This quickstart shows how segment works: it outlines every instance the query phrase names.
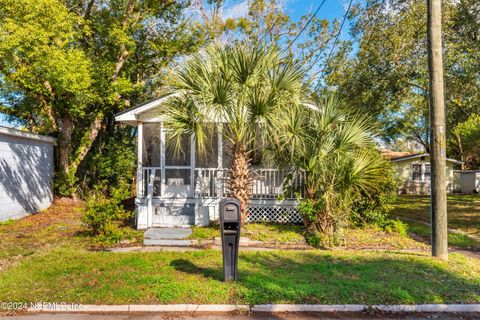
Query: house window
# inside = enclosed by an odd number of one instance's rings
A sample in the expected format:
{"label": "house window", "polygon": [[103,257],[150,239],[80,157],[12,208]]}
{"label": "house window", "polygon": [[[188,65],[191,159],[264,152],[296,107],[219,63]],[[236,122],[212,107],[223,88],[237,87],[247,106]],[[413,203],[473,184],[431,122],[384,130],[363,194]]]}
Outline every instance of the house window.
{"label": "house window", "polygon": [[430,171],[430,164],[425,164],[424,166],[425,170],[424,175],[424,180],[426,181],[430,181],[431,176]]}
{"label": "house window", "polygon": [[412,176],[412,180],[415,181],[421,182],[426,181],[430,181],[430,164],[413,164],[412,167],[412,172],[413,172]]}
{"label": "house window", "polygon": [[415,181],[422,181],[421,166],[421,164],[413,164],[413,175],[412,180]]}

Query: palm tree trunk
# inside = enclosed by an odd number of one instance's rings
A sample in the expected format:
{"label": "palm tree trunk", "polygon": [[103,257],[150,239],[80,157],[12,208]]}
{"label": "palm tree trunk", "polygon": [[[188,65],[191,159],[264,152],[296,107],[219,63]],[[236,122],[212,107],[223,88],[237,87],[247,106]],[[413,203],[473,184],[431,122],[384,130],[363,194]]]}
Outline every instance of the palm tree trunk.
{"label": "palm tree trunk", "polygon": [[229,170],[227,187],[229,195],[239,200],[241,204],[242,216],[242,221],[245,222],[247,215],[247,208],[251,195],[252,178],[251,175],[250,161],[246,146],[242,145],[234,147],[233,158],[231,166]]}

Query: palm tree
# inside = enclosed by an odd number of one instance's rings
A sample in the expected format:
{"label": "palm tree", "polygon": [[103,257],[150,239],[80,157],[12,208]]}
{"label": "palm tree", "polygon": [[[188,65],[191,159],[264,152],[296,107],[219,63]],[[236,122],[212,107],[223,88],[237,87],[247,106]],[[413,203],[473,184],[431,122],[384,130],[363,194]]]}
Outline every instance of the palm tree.
{"label": "palm tree", "polygon": [[331,95],[308,104],[308,109],[303,106],[290,109],[285,119],[278,130],[279,134],[274,152],[277,160],[296,171],[300,171],[306,175],[306,194],[299,207],[308,228],[318,231],[329,237],[346,221],[353,204],[363,196],[380,192],[381,182],[388,169],[389,165],[374,146],[374,122],[372,118],[353,112],[338,99]]}
{"label": "palm tree", "polygon": [[252,152],[257,141],[268,143],[277,133],[278,123],[282,121],[284,112],[299,104],[303,85],[304,73],[298,63],[289,58],[282,56],[276,49],[245,43],[237,43],[231,46],[214,45],[182,62],[180,67],[173,69],[167,78],[167,85],[170,92],[175,93],[175,97],[171,99],[164,110],[165,124],[171,133],[171,141],[178,150],[181,146],[181,135],[186,133],[195,137],[197,149],[201,154],[208,148],[211,137],[208,133],[208,129],[212,122],[223,122],[222,136],[230,147],[232,162],[227,174],[226,185],[228,194],[240,200],[244,215],[251,195],[252,174],[251,169]]}

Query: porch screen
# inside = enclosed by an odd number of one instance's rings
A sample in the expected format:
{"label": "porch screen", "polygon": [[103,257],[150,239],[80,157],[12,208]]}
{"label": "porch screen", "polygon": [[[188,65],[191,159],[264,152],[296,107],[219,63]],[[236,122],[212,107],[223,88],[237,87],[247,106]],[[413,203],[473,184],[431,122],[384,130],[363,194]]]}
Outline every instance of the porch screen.
{"label": "porch screen", "polygon": [[206,129],[206,136],[208,137],[208,141],[206,144],[204,153],[200,153],[197,149],[195,156],[195,168],[217,168],[218,164],[218,130],[213,124]]}
{"label": "porch screen", "polygon": [[180,144],[180,148],[176,149],[174,141],[171,137],[171,135],[167,130],[166,135],[166,139],[165,162],[165,166],[183,167],[187,166],[188,168],[191,164],[191,148],[190,139],[189,135],[185,134],[182,135]]}
{"label": "porch screen", "polygon": [[142,166],[147,167],[160,167],[160,123],[143,123],[143,139],[142,162]]}

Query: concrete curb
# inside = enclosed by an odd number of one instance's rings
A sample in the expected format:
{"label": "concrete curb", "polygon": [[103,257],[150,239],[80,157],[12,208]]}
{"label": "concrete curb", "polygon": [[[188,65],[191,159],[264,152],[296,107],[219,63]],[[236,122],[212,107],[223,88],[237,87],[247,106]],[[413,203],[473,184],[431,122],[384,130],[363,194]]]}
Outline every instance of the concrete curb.
{"label": "concrete curb", "polygon": [[307,304],[275,304],[255,305],[251,306],[247,305],[213,304],[209,305],[185,304],[153,305],[92,305],[69,304],[54,305],[42,305],[26,309],[27,312],[58,313],[106,313],[113,312],[117,313],[134,312],[189,312],[218,313],[242,311],[243,312],[263,312],[267,313],[286,312],[322,312],[326,313],[335,312],[361,312],[369,310],[392,313],[403,313],[407,312],[414,313],[480,313],[480,304],[433,304],[411,305],[367,305],[355,304],[333,305]]}
{"label": "concrete curb", "polygon": [[363,305],[318,305],[314,304],[310,305],[306,304],[301,305],[297,304],[269,304],[265,305],[256,305],[252,306],[251,311],[254,312],[311,312],[361,312],[365,310],[367,306]]}
{"label": "concrete curb", "polygon": [[375,305],[371,306],[371,309],[386,312],[424,312],[428,313],[433,312],[457,312],[461,313],[480,312],[480,304],[424,304],[420,305]]}

